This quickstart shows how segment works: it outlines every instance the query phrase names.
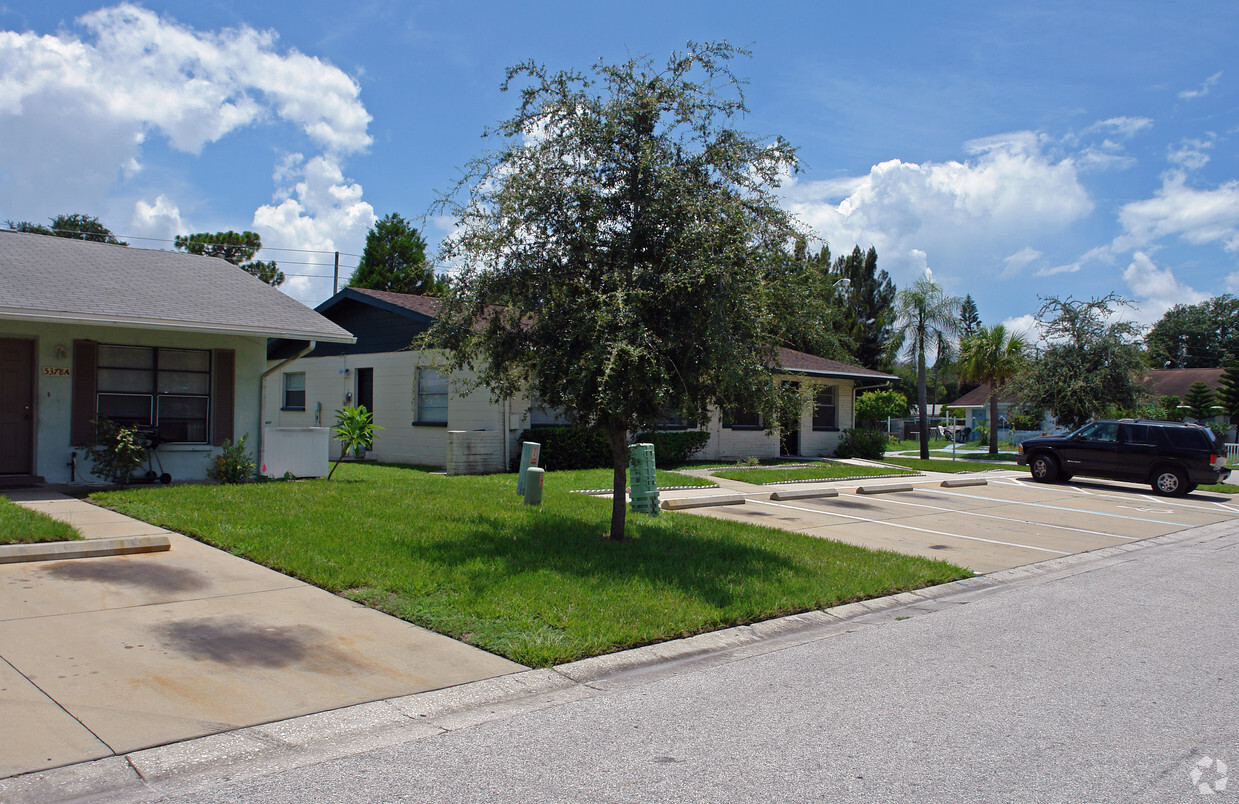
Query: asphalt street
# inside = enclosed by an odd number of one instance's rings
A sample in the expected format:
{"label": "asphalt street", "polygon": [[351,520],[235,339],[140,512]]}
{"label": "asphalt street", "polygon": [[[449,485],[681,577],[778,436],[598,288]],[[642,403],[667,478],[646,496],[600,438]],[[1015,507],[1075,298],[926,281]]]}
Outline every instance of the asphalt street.
{"label": "asphalt street", "polygon": [[1239,776],[1239,656],[1233,624],[1239,620],[1239,525],[1227,522],[999,574],[1001,581],[975,580],[935,599],[904,595],[900,605],[841,620],[822,614],[771,638],[595,674],[570,666],[528,674],[549,683],[527,698],[436,709],[431,692],[420,714],[405,706],[405,725],[365,735],[322,720],[316,743],[287,736],[284,748],[267,735],[265,754],[205,741],[181,744],[179,763],[131,756],[131,778],[120,784],[115,766],[92,779],[88,765],[0,790],[19,800],[59,792],[64,799],[87,793],[92,800],[260,801],[755,801],[1181,801],[1238,799]]}

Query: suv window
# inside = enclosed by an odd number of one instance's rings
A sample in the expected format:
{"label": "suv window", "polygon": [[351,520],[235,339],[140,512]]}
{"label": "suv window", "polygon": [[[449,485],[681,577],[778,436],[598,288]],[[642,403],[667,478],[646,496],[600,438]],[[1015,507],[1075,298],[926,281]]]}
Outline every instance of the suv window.
{"label": "suv window", "polygon": [[1182,427],[1168,427],[1163,430],[1172,448],[1187,449],[1210,450],[1212,446],[1202,432],[1194,428]]}
{"label": "suv window", "polygon": [[1155,434],[1148,425],[1142,424],[1126,424],[1121,427],[1122,438],[1123,442],[1131,444],[1152,445],[1156,444]]}
{"label": "suv window", "polygon": [[1078,436],[1086,441],[1101,442],[1113,442],[1117,441],[1118,424],[1114,422],[1096,422],[1085,427],[1078,431]]}

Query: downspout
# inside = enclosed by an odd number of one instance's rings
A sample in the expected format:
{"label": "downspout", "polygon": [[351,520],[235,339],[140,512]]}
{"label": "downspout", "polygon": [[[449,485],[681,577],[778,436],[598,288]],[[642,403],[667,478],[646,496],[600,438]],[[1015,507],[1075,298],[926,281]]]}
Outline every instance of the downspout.
{"label": "downspout", "polygon": [[305,356],[316,348],[316,341],[311,340],[306,347],[293,356],[264,371],[260,377],[259,396],[259,420],[257,453],[260,472],[265,465],[265,440],[263,436],[265,425],[264,405],[265,395],[265,382],[268,377],[293,362]]}
{"label": "downspout", "polygon": [[501,416],[500,429],[502,440],[503,472],[508,472],[510,468],[509,419],[510,399],[506,396],[502,398],[501,407]]}

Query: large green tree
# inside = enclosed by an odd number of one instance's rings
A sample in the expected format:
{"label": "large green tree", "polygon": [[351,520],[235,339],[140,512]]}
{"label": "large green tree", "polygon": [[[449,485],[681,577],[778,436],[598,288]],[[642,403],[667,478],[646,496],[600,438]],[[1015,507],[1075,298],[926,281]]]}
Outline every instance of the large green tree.
{"label": "large green tree", "polygon": [[1222,407],[1224,414],[1231,425],[1239,424],[1239,363],[1233,363],[1227,366],[1219,380],[1217,395],[1217,403]]}
{"label": "large green tree", "polygon": [[426,256],[426,243],[418,230],[412,226],[399,214],[391,213],[376,222],[368,232],[360,263],[348,282],[348,286],[420,295],[442,295],[447,286],[435,273]]}
{"label": "large green tree", "polygon": [[1142,328],[1129,321],[1113,320],[1117,308],[1131,306],[1127,300],[1113,294],[1085,301],[1072,298],[1045,298],[1037,316],[1045,346],[1013,383],[1015,391],[1025,405],[1034,410],[1048,410],[1062,425],[1075,428],[1100,415],[1136,408],[1140,394],[1138,376],[1143,364],[1143,355],[1136,342]]}
{"label": "large green tree", "polygon": [[959,319],[959,334],[962,339],[970,337],[980,331],[981,325],[977,306],[971,295],[967,294],[961,303]]}
{"label": "large green tree", "polygon": [[1194,305],[1176,305],[1166,312],[1150,330],[1145,339],[1149,360],[1154,368],[1213,368],[1239,360],[1239,298],[1228,294],[1211,298]]}
{"label": "large green tree", "polygon": [[124,246],[128,243],[119,240],[114,234],[95,217],[79,213],[58,215],[50,219],[51,225],[45,226],[27,221],[5,221],[6,226],[12,230],[119,245]]}
{"label": "large green tree", "polygon": [[832,267],[832,275],[838,280],[847,280],[841,301],[839,321],[842,333],[853,346],[852,357],[857,364],[871,369],[886,370],[890,364],[890,344],[893,336],[892,325],[895,319],[894,304],[896,289],[887,272],[877,268],[878,256],[873,246],[863,253],[857,245],[850,254],[836,259]]}
{"label": "large green tree", "polygon": [[896,344],[916,365],[918,410],[920,441],[920,456],[923,461],[928,459],[929,445],[927,399],[927,355],[932,354],[941,339],[949,339],[958,329],[959,299],[950,296],[927,274],[912,285],[899,291],[895,303],[896,318],[894,328]]}
{"label": "large green tree", "polygon": [[519,110],[487,134],[497,146],[471,163],[463,180],[444,202],[459,224],[442,248],[445,260],[459,265],[429,341],[447,350],[452,370],[473,369],[477,383],[501,397],[532,391],[544,404],[569,411],[580,424],[601,430],[613,455],[613,501],[609,538],[624,539],[627,437],[673,411],[702,422],[708,409],[744,408],[774,422],[800,399],[777,381],[777,345],[785,339],[794,309],[775,303],[792,244],[800,233],[773,193],[781,178],[796,170],[795,150],[780,138],[755,137],[734,126],[747,109],[732,60],[748,53],[723,42],[690,45],[659,67],[648,57],[593,65],[590,76],[574,71],[552,72],[531,62],[510,68],[502,89],[520,88]]}
{"label": "large green tree", "polygon": [[1201,381],[1197,381],[1188,388],[1183,399],[1183,403],[1187,408],[1187,414],[1198,422],[1213,416],[1218,412],[1214,408],[1219,406],[1213,391],[1207,384]]}
{"label": "large green tree", "polygon": [[999,398],[1006,385],[1022,369],[1027,344],[1021,336],[1008,333],[1004,325],[999,324],[991,327],[983,327],[972,335],[963,339],[961,347],[963,374],[973,381],[990,384],[988,400],[989,412],[989,455],[997,456],[998,450],[998,404]]}
{"label": "large green tree", "polygon": [[230,230],[224,232],[178,235],[174,242],[176,248],[197,255],[221,258],[253,275],[273,287],[277,287],[285,281],[285,275],[278,269],[275,261],[260,261],[252,259],[262,247],[261,236],[251,231],[239,232]]}

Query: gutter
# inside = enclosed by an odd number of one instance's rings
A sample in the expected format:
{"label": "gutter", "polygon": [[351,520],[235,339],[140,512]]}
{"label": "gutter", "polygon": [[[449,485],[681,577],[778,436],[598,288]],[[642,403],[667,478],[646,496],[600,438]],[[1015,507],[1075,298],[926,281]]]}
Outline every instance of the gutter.
{"label": "gutter", "polygon": [[260,377],[258,407],[259,417],[258,442],[256,450],[260,471],[265,465],[265,441],[263,434],[265,427],[264,402],[265,398],[265,382],[268,377],[293,362],[305,356],[316,348],[317,341],[310,339],[306,347],[293,356],[286,359],[263,372]]}

